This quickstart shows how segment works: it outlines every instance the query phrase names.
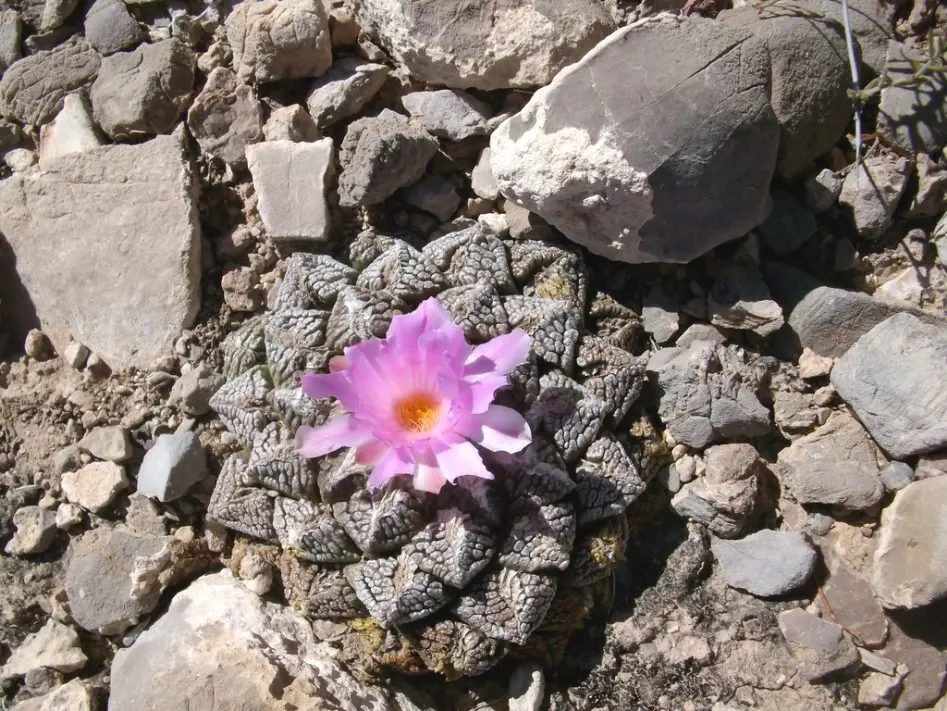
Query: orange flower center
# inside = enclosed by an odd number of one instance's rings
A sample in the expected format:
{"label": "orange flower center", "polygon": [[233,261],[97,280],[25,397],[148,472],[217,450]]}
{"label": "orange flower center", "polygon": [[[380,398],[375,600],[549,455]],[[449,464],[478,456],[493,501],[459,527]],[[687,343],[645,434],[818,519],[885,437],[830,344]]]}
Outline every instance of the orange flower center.
{"label": "orange flower center", "polygon": [[414,433],[426,433],[432,431],[439,421],[440,409],[439,402],[428,393],[415,393],[396,402],[394,408],[395,417],[398,423],[404,430]]}

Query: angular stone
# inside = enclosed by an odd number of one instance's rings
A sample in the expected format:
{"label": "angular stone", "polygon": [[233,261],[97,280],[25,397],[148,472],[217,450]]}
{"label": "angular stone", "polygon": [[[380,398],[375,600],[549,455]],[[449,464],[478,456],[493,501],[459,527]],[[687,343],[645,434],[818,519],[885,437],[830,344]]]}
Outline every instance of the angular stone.
{"label": "angular stone", "polygon": [[712,542],[712,551],[722,568],[723,576],[729,586],[741,589],[760,597],[774,597],[788,594],[804,585],[813,574],[817,560],[817,553],[802,533],[766,530],[762,530],[740,540],[728,541],[716,539]]}
{"label": "angular stone", "polygon": [[96,121],[109,136],[117,140],[125,140],[151,134],[169,133],[191,100],[196,62],[192,51],[180,40],[174,38],[153,44],[147,44],[133,51],[114,54],[102,60],[102,65],[90,92]]}
{"label": "angular stone", "polygon": [[334,146],[332,139],[326,138],[312,143],[298,143],[290,141],[269,141],[247,147],[247,158],[258,199],[257,207],[268,235],[277,240],[307,240],[324,243],[329,237],[329,217],[325,194],[334,170],[333,156]]}
{"label": "angular stone", "polygon": [[56,515],[51,511],[38,506],[27,506],[18,509],[13,516],[12,521],[17,530],[3,550],[10,555],[26,555],[42,553],[48,549],[56,537]]}
{"label": "angular stone", "polygon": [[342,119],[357,113],[371,100],[384,84],[389,72],[388,67],[356,58],[344,58],[335,63],[329,71],[312,85],[306,99],[308,110],[318,126],[328,127]]}
{"label": "angular stone", "polygon": [[75,38],[50,50],[42,51],[14,62],[3,74],[0,84],[0,111],[6,117],[23,124],[42,125],[51,120],[61,110],[65,96],[88,85],[95,79],[101,63],[99,55],[82,38]]}
{"label": "angular stone", "polygon": [[80,679],[73,679],[49,693],[18,704],[12,707],[11,711],[96,711],[98,707],[97,697],[93,688],[90,684]]}
{"label": "angular stone", "polygon": [[208,473],[204,453],[197,435],[191,431],[179,434],[163,434],[159,436],[154,446],[145,454],[138,475],[137,492],[164,502],[171,501],[181,497],[194,485],[204,479]]}
{"label": "angular stone", "polygon": [[941,71],[929,72],[923,82],[911,82],[915,69],[912,65],[928,61],[926,54],[913,50],[899,42],[891,41],[888,45],[885,68],[889,80],[881,91],[878,115],[878,130],[895,147],[907,154],[920,153],[937,153],[947,142],[947,120],[944,116],[943,107],[947,97],[947,81]]}
{"label": "angular stone", "polygon": [[901,680],[896,677],[891,677],[878,672],[872,672],[865,677],[860,684],[857,699],[859,704],[871,707],[888,707],[897,696],[901,689]]}
{"label": "angular stone", "polygon": [[887,491],[892,492],[905,488],[916,478],[914,472],[910,466],[903,462],[891,461],[880,471],[879,475]]}
{"label": "angular stone", "polygon": [[[804,182],[804,203],[814,214],[821,214],[827,211],[836,201],[841,191],[843,180],[831,170],[824,169]],[[777,209],[776,200],[776,194],[783,191],[774,191],[774,213]],[[769,241],[764,234],[764,240],[773,248]],[[760,231],[763,232],[764,226],[761,226]]]}
{"label": "angular stone", "polygon": [[871,240],[876,240],[883,236],[891,224],[893,214],[904,192],[907,187],[912,165],[909,159],[902,157],[893,159],[883,155],[865,158],[859,166],[846,176],[839,197],[839,203],[844,206],[850,208],[856,229],[859,235]]}
{"label": "angular stone", "polygon": [[[109,711],[161,711],[190,708],[205,711],[285,711],[290,708],[331,710],[390,711],[387,694],[377,687],[358,682],[337,659],[330,645],[317,641],[310,623],[284,605],[264,601],[225,571],[200,578],[174,597],[166,613],[128,648],[119,650],[113,663]],[[279,699],[272,691],[280,688]]]}
{"label": "angular stone", "polygon": [[756,267],[730,265],[721,270],[708,296],[708,309],[711,323],[719,327],[743,330],[750,330],[762,336],[770,335],[783,326],[784,322],[782,309],[772,298]]}
{"label": "angular stone", "polygon": [[457,210],[461,201],[452,183],[434,174],[425,174],[421,179],[404,190],[402,196],[407,203],[433,215],[441,222],[448,222]]}
{"label": "angular stone", "polygon": [[361,26],[376,37],[414,76],[426,83],[458,88],[472,87],[486,91],[507,88],[527,88],[545,85],[564,67],[578,60],[615,27],[603,6],[588,0],[548,0],[540,4],[524,4],[515,0],[496,0],[472,5],[456,0],[364,0],[356,5]]}
{"label": "angular stone", "polygon": [[802,674],[811,682],[818,681],[828,676],[849,671],[857,667],[860,660],[858,651],[845,634],[840,626],[821,619],[800,608],[795,608],[779,614],[778,625],[800,667]]}
{"label": "angular stone", "polygon": [[916,709],[925,709],[936,703],[943,693],[947,676],[947,655],[924,639],[932,631],[942,629],[943,615],[933,610],[919,616],[902,618],[893,617],[891,621],[889,641],[880,654],[898,664],[906,667],[909,671],[903,679],[903,689],[897,700],[896,711],[912,711]]}
{"label": "angular stone", "polygon": [[862,426],[846,412],[834,412],[823,426],[812,433],[798,439],[779,452],[776,471],[780,481],[798,503],[836,505],[851,510],[863,510],[879,502],[884,492],[878,472],[886,462]]}
{"label": "angular stone", "polygon": [[663,344],[671,340],[678,330],[680,321],[677,302],[658,284],[651,288],[643,298],[642,309],[642,324],[646,332],[652,335],[656,343]]}
{"label": "angular stone", "polygon": [[299,103],[274,110],[262,128],[266,141],[288,140],[298,142],[313,142],[321,139],[322,135],[312,118]]}
{"label": "angular stone", "polygon": [[22,34],[22,21],[18,12],[12,9],[0,10],[0,72],[4,71],[21,57],[20,45]]}
{"label": "angular stone", "polygon": [[387,111],[378,116],[359,119],[350,124],[341,146],[340,162],[343,167],[338,183],[341,205],[347,207],[373,205],[383,201],[398,189],[415,182],[422,176],[427,165],[438,149],[438,142],[425,131],[399,114]]}
{"label": "angular stone", "polygon": [[471,174],[471,188],[477,196],[486,200],[496,200],[499,196],[499,188],[493,175],[490,163],[491,150],[488,146],[481,153],[477,163]]}
{"label": "angular stone", "polygon": [[401,100],[404,107],[412,117],[417,120],[433,135],[459,141],[472,136],[487,134],[487,122],[493,113],[488,105],[465,92],[457,90],[443,89],[444,90],[414,92],[404,95]]}
{"label": "angular stone", "polygon": [[125,3],[121,0],[95,0],[87,12],[84,22],[84,34],[89,43],[99,52],[106,55],[131,47],[142,39],[143,34],[136,20],[129,12]]}
{"label": "angular stone", "polygon": [[947,596],[947,534],[944,513],[947,509],[947,475],[913,482],[896,494],[893,503],[884,510],[874,561],[873,590],[884,607],[912,609],[926,605]]}
{"label": "angular stone", "polygon": [[189,416],[198,417],[205,415],[210,411],[210,400],[225,381],[224,377],[217,373],[207,365],[202,363],[185,373],[176,381],[171,390],[169,401],[178,405],[183,412]]}
{"label": "angular stone", "polygon": [[128,481],[124,468],[111,462],[91,462],[75,472],[68,472],[62,475],[62,489],[68,501],[80,505],[85,509],[94,512],[98,512],[106,508],[113,500],[117,494],[128,486]]}
{"label": "angular stone", "polygon": [[322,2],[318,0],[246,0],[236,5],[226,21],[226,34],[233,51],[233,68],[242,80],[261,83],[279,80],[321,76],[332,63],[331,43],[327,16]]}
{"label": "angular stone", "polygon": [[127,429],[119,426],[111,426],[107,427],[97,427],[86,434],[79,443],[79,448],[89,453],[98,459],[119,463],[126,461],[132,457],[133,453],[131,438]]}
{"label": "angular stone", "polygon": [[187,114],[187,123],[191,133],[197,141],[203,151],[234,165],[243,165],[246,161],[246,146],[263,140],[262,111],[255,92],[250,86],[239,81],[233,71],[219,66],[209,74],[205,86],[195,99]]}
{"label": "angular stone", "polygon": [[[17,175],[0,184],[0,228],[16,260],[8,268],[17,270],[0,278],[5,325],[25,333],[23,293],[27,294],[36,316],[60,353],[73,336],[116,369],[133,365],[144,368],[171,351],[180,331],[190,325],[199,308],[200,244],[194,184],[178,138],[164,136],[137,146],[105,146],[61,157],[47,164],[42,172]],[[61,224],[63,214],[69,214],[68,230]]]}
{"label": "angular stone", "polygon": [[896,460],[941,449],[947,446],[947,381],[943,376],[943,365],[947,356],[947,327],[928,324],[909,314],[897,314],[881,323],[866,334],[841,358],[832,371],[831,381],[841,397],[854,411],[880,446]]}
{"label": "angular stone", "polygon": [[[532,211],[595,254],[625,262],[687,262],[760,224],[769,210],[769,184],[775,168],[779,125],[768,100],[769,61],[764,43],[744,31],[693,19],[663,17],[643,20],[614,33],[580,61],[560,73],[550,85],[537,92],[523,110],[500,125],[491,137],[491,167],[503,195]],[[653,70],[629,75],[627,66],[649,66]],[[681,55],[681,45],[691,49]]]}
{"label": "angular stone", "polygon": [[71,628],[53,619],[49,619],[39,631],[31,635],[18,647],[14,651],[0,672],[0,678],[8,679],[13,677],[24,676],[31,671],[44,668],[49,668],[66,673],[76,671],[84,667],[88,660],[81,648],[78,634]]}
{"label": "angular stone", "polygon": [[860,646],[876,649],[882,646],[887,638],[888,624],[884,611],[872,592],[870,583],[854,571],[843,561],[837,560],[830,563],[828,579],[822,584],[821,594],[816,597],[815,602],[825,619],[836,622],[849,632]]}
{"label": "angular stone", "polygon": [[39,163],[41,168],[54,159],[70,153],[82,152],[102,145],[88,105],[80,92],[65,97],[62,109],[53,122],[42,127],[40,133]]}
{"label": "angular stone", "polygon": [[[886,53],[889,41],[894,38],[892,23],[893,6],[880,6],[873,0],[852,0],[848,3],[850,24],[858,47],[861,63],[870,68],[873,75],[879,76],[884,72]],[[843,23],[843,5],[841,0],[800,0],[801,7],[813,10],[839,23]]]}

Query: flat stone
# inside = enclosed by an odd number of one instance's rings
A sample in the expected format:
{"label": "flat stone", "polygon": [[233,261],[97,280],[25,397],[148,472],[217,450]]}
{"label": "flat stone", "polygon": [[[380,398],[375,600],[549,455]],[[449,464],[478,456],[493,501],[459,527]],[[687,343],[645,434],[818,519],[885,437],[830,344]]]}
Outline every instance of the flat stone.
{"label": "flat stone", "polygon": [[86,42],[80,38],[74,38],[50,50],[40,51],[13,63],[3,74],[0,84],[0,111],[6,117],[22,124],[42,125],[48,122],[61,110],[65,96],[90,84],[96,77],[101,61],[99,54]]}
{"label": "flat stone", "polygon": [[871,672],[863,679],[859,686],[857,699],[859,704],[871,707],[889,706],[894,701],[901,689],[901,679],[876,672]]}
{"label": "flat stone", "polygon": [[941,630],[943,625],[942,612],[931,611],[927,614],[901,620],[894,616],[891,621],[889,642],[880,653],[885,657],[907,668],[909,673],[903,678],[903,688],[895,707],[896,711],[912,711],[916,709],[927,709],[941,698],[947,678],[947,654],[925,641],[924,637],[933,630]]}
{"label": "flat stone", "polygon": [[947,476],[915,481],[896,493],[893,502],[883,512],[879,538],[874,560],[874,573],[872,584],[875,594],[885,607],[911,609],[927,605],[947,595],[947,518],[943,515],[947,508]]}
{"label": "flat stone", "polygon": [[496,200],[499,196],[499,188],[493,175],[490,165],[490,158],[491,152],[488,146],[481,153],[477,163],[471,173],[471,188],[477,196],[486,200]]}
{"label": "flat stone", "polygon": [[750,330],[762,336],[770,335],[783,326],[784,322],[782,309],[772,298],[759,272],[754,266],[730,265],[722,269],[708,295],[708,310],[712,324],[720,327],[741,330]]}
{"label": "flat stone", "polygon": [[[110,711],[159,711],[199,707],[203,711],[284,711],[289,708],[317,708],[329,711],[389,711],[391,707],[385,690],[358,682],[336,658],[337,654],[328,644],[317,641],[310,622],[302,618],[285,605],[266,602],[226,571],[200,578],[173,598],[167,611],[128,648],[117,651],[111,670]],[[280,698],[273,695],[273,688],[280,688]]]}
{"label": "flat stone", "polygon": [[[770,209],[769,188],[777,157],[779,125],[768,98],[769,60],[764,42],[743,30],[697,19],[664,16],[639,21],[618,31],[532,96],[524,109],[500,125],[491,136],[491,165],[502,195],[543,217],[571,240],[606,258],[627,262],[687,262],[761,224]],[[628,66],[648,66],[649,72],[628,73]]]}
{"label": "flat stone", "polygon": [[163,434],[159,436],[154,446],[145,454],[138,475],[137,492],[163,502],[172,501],[184,496],[191,487],[205,478],[208,474],[205,456],[197,435],[191,432],[176,434]]}
{"label": "flat stone", "polygon": [[902,489],[909,485],[914,480],[915,476],[913,469],[907,463],[896,461],[891,461],[878,473],[887,491],[892,492]]}
{"label": "flat stone", "polygon": [[18,12],[11,9],[2,9],[0,13],[0,72],[4,71],[21,57],[20,43],[22,36],[22,21]]}
{"label": "flat stone", "polygon": [[[800,202],[792,193],[779,189],[772,191],[773,208],[769,215],[757,229],[762,241],[770,250],[779,255],[791,254],[816,233],[817,227],[814,213]],[[838,193],[832,196],[830,203],[834,203]],[[842,181],[838,182],[840,191]]]}
{"label": "flat stone", "polygon": [[264,140],[261,105],[253,88],[239,80],[231,70],[219,66],[210,73],[204,87],[194,100],[187,114],[187,123],[191,133],[197,141],[203,151],[233,165],[242,165],[246,163],[246,146]]}
{"label": "flat stone", "polygon": [[531,88],[548,84],[560,70],[581,58],[616,27],[603,5],[588,0],[550,0],[539,5],[521,3],[514,0],[493,0],[472,7],[459,0],[363,0],[356,4],[359,22],[363,29],[379,39],[382,45],[414,76],[426,83],[457,88],[475,88],[488,91],[509,88]]}
{"label": "flat stone", "polygon": [[389,72],[388,66],[354,58],[344,58],[335,63],[325,75],[313,83],[306,100],[309,111],[316,124],[321,127],[328,127],[342,119],[357,113],[374,97],[384,84]]}
{"label": "flat stone", "polygon": [[13,652],[0,673],[0,678],[9,679],[13,677],[24,676],[31,671],[43,668],[49,668],[66,673],[82,669],[89,660],[82,650],[78,635],[72,628],[50,618],[39,631],[29,636]]}
{"label": "flat stone", "polygon": [[95,0],[87,12],[84,22],[84,34],[89,43],[99,52],[106,55],[130,48],[142,40],[143,34],[137,22],[128,10],[126,4],[121,0]]}
{"label": "flat stone", "polygon": [[26,555],[42,553],[48,549],[56,537],[55,513],[38,506],[27,506],[17,509],[12,519],[13,525],[17,528],[12,539],[6,544],[4,551],[10,555]]}
{"label": "flat stone", "polygon": [[247,158],[258,199],[257,207],[268,235],[277,240],[306,240],[325,243],[329,235],[329,217],[325,194],[334,170],[334,145],[332,139],[327,138],[311,143],[298,143],[290,141],[268,141],[247,147]]}
{"label": "flat stone", "polygon": [[133,625],[137,619],[154,609],[158,602],[162,588],[157,586],[141,591],[133,591],[132,574],[137,563],[161,554],[173,537],[138,536],[127,530],[100,528],[86,532],[72,543],[73,552],[66,572],[65,585],[71,613],[76,623],[84,629],[109,634],[119,634]]}
{"label": "flat stone", "polygon": [[743,590],[759,597],[773,597],[785,595],[805,585],[814,572],[818,555],[802,533],[762,530],[739,540],[730,541],[715,539],[712,543],[712,551],[722,568],[723,577],[729,586]]}
{"label": "flat stone", "polygon": [[813,432],[798,439],[779,452],[776,472],[781,483],[798,503],[835,505],[851,510],[864,510],[880,502],[884,490],[878,473],[886,461],[859,422],[845,412],[832,412],[826,423]]}
{"label": "flat stone", "polygon": [[90,108],[81,93],[75,93],[65,97],[62,109],[53,122],[42,127],[40,133],[39,163],[41,168],[54,159],[70,153],[82,152],[103,145],[92,117]]}
{"label": "flat stone", "polygon": [[890,226],[894,212],[907,187],[912,167],[911,161],[905,157],[892,158],[883,155],[865,158],[860,165],[845,177],[839,197],[839,204],[850,208],[856,230],[859,235],[867,239],[876,240],[883,236]]}
{"label": "flat stone", "polygon": [[116,140],[125,140],[149,135],[170,133],[191,100],[195,76],[196,59],[190,49],[176,37],[153,44],[146,44],[133,51],[117,53],[103,59],[101,68],[91,90],[91,100],[96,121],[109,136]]}
{"label": "flat stone", "polygon": [[328,20],[323,3],[319,0],[247,0],[237,4],[226,20],[226,34],[233,52],[233,68],[243,81],[263,82],[321,76],[332,64],[331,41]]}
{"label": "flat stone", "polygon": [[675,346],[683,348],[687,348],[697,341],[704,341],[713,345],[724,345],[727,340],[727,336],[718,329],[710,324],[694,323],[689,326],[675,341]]}
{"label": "flat stone", "polygon": [[492,115],[489,105],[460,90],[442,89],[443,90],[413,92],[403,96],[401,100],[404,107],[412,117],[417,120],[433,135],[457,141],[473,136],[484,135],[488,132],[487,123]]}
{"label": "flat stone", "polygon": [[46,694],[20,703],[12,707],[11,711],[95,711],[98,707],[97,697],[91,685],[80,679],[74,679]]}
{"label": "flat stone", "polygon": [[270,141],[286,140],[298,142],[313,142],[321,139],[322,135],[314,121],[305,108],[298,104],[294,104],[274,110],[262,128],[265,140]]}
{"label": "flat stone", "polygon": [[442,223],[450,221],[460,205],[461,200],[452,183],[437,175],[428,173],[423,176],[420,180],[403,190],[402,197],[409,204],[433,215]]}
{"label": "flat stone", "polygon": [[417,125],[397,113],[386,111],[376,117],[358,119],[349,125],[341,147],[340,161],[343,169],[338,181],[340,204],[345,207],[364,206],[380,203],[400,188],[411,184],[421,178],[428,163],[440,147],[437,140]]}
{"label": "flat stone", "polygon": [[[169,353],[181,331],[191,325],[199,307],[200,255],[199,223],[192,176],[178,137],[161,137],[136,146],[105,146],[56,158],[38,172],[16,175],[0,184],[0,229],[13,252],[6,268],[17,271],[0,275],[4,326],[22,334],[29,328],[22,293],[26,293],[43,329],[60,352],[73,338],[84,344],[115,369],[131,366],[146,368],[159,357]],[[61,228],[63,214],[69,214],[69,230]],[[58,255],[57,260],[49,260],[50,252]]]}
{"label": "flat stone", "polygon": [[878,115],[878,130],[895,147],[908,154],[919,153],[938,153],[947,141],[947,123],[943,111],[944,104],[947,99],[947,81],[941,72],[930,72],[924,82],[909,82],[915,71],[913,64],[926,62],[928,56],[892,40],[888,45],[886,57],[886,73],[891,82],[882,87]]}
{"label": "flat stone", "polygon": [[860,662],[858,651],[845,634],[839,625],[826,621],[808,613],[799,607],[779,614],[778,625],[794,657],[799,664],[799,670],[808,681],[815,682],[832,675],[853,670]]}
{"label": "flat stone", "polygon": [[836,622],[849,632],[860,646],[876,649],[884,645],[887,638],[888,624],[884,611],[873,593],[869,581],[857,574],[844,561],[836,560],[830,564],[828,578],[822,583],[821,592],[815,599],[815,603],[825,619]]}
{"label": "flat stone", "polygon": [[643,298],[641,318],[644,330],[651,335],[657,344],[664,344],[671,340],[679,328],[680,319],[678,311],[679,307],[676,301],[659,284],[650,288]]}
{"label": "flat stone", "polygon": [[947,354],[947,327],[928,324],[909,314],[897,314],[879,324],[866,334],[841,358],[832,371],[831,381],[841,397],[853,410],[880,446],[897,460],[947,447],[947,381],[942,376],[943,364]]}
{"label": "flat stone", "polygon": [[133,456],[133,449],[130,434],[126,428],[119,426],[109,426],[105,427],[97,427],[86,434],[79,443],[79,448],[89,453],[98,459],[118,463],[125,462]]}
{"label": "flat stone", "polygon": [[68,501],[79,505],[89,511],[98,512],[106,508],[119,492],[127,488],[129,482],[126,476],[124,468],[111,462],[93,462],[76,471],[63,474],[61,486]]}

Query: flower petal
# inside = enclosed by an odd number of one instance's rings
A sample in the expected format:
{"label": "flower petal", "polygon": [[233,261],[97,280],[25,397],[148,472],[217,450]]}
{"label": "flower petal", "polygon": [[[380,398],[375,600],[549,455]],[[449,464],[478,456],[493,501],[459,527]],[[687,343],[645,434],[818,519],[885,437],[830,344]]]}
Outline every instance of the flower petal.
{"label": "flower petal", "polygon": [[406,346],[415,348],[420,337],[425,332],[439,329],[443,325],[452,323],[449,313],[444,308],[433,296],[424,301],[411,313],[394,317],[386,335],[386,341],[397,347]]}
{"label": "flower petal", "polygon": [[488,450],[511,453],[519,452],[532,442],[532,435],[528,424],[521,414],[510,408],[498,405],[490,405],[484,413],[471,415],[459,422],[454,431],[464,436]]}
{"label": "flower petal", "polygon": [[447,481],[442,471],[437,467],[433,467],[422,464],[418,464],[413,480],[413,487],[417,490],[437,494]]}
{"label": "flower petal", "polygon": [[496,391],[509,385],[509,376],[505,375],[488,374],[469,386],[471,391],[471,397],[470,412],[476,414],[485,412],[495,398]]}
{"label": "flower petal", "polygon": [[468,442],[461,440],[447,444],[443,449],[434,448],[434,454],[438,465],[447,480],[453,482],[460,476],[475,476],[487,479],[494,479],[493,475],[485,466],[479,454],[474,446]]}
{"label": "flower petal", "polygon": [[358,447],[355,458],[357,463],[366,466],[374,466],[388,450],[390,446],[387,442],[380,440],[374,440]]}
{"label": "flower petal", "polygon": [[337,398],[347,410],[354,410],[357,405],[359,398],[358,391],[347,378],[345,373],[339,372],[330,374],[306,373],[302,376],[302,391],[312,399]]}
{"label": "flower petal", "polygon": [[510,333],[499,336],[475,348],[467,358],[464,374],[468,380],[476,380],[485,375],[492,374],[509,374],[514,368],[527,360],[530,349],[530,337],[522,329],[515,329]]}
{"label": "flower petal", "polygon": [[319,457],[345,447],[360,446],[371,439],[371,432],[360,426],[348,415],[339,415],[320,427],[301,426],[297,431],[295,440],[297,451],[307,458]]}
{"label": "flower petal", "polygon": [[370,490],[376,489],[390,479],[401,474],[409,474],[414,472],[415,468],[415,463],[401,454],[398,449],[391,447],[381,457],[376,465],[368,481],[367,485]]}

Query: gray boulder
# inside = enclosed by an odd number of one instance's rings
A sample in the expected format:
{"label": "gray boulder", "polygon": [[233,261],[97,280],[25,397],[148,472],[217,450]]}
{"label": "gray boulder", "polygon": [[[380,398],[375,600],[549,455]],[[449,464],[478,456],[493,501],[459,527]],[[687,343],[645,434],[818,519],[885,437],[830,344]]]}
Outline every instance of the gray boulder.
{"label": "gray boulder", "polygon": [[246,0],[236,5],[226,21],[226,34],[233,52],[233,68],[242,80],[261,83],[279,80],[321,76],[332,63],[331,42],[327,15],[322,0]]}
{"label": "gray boulder", "polygon": [[896,147],[906,153],[937,153],[947,142],[947,118],[944,114],[944,106],[947,101],[947,80],[942,72],[932,71],[924,82],[908,83],[915,71],[913,64],[927,62],[926,55],[913,50],[898,42],[892,41],[887,45],[886,68],[889,79],[895,83],[888,84],[882,89],[878,117],[878,130]]}
{"label": "gray boulder", "polygon": [[96,0],[88,10],[84,22],[84,34],[89,43],[99,52],[106,55],[132,47],[143,39],[143,34],[136,20],[129,12],[125,3],[121,0]]}
{"label": "gray boulder", "polygon": [[947,327],[928,324],[909,314],[896,314],[870,330],[841,359],[832,370],[831,381],[841,397],[852,409],[878,444],[897,460],[938,450],[947,447],[947,380],[944,376],[944,364],[947,360]]}
{"label": "gray boulder", "polygon": [[[491,165],[502,195],[532,211],[595,254],[626,262],[687,262],[760,224],[769,212],[769,184],[774,172],[779,139],[779,124],[768,101],[769,59],[764,42],[742,30],[697,18],[679,19],[666,16],[644,20],[618,31],[536,93],[522,111],[501,124],[491,136]],[[628,73],[628,66],[649,67],[648,71]]]}
{"label": "gray boulder", "polygon": [[893,503],[884,510],[874,561],[872,587],[877,597],[885,607],[911,609],[927,605],[947,596],[947,536],[943,534],[944,514],[947,509],[947,475],[913,482],[896,494]]}
{"label": "gray boulder", "polygon": [[730,541],[715,539],[711,545],[711,549],[721,566],[723,576],[729,586],[744,590],[758,597],[773,597],[788,594],[805,584],[813,574],[817,560],[817,553],[802,533],[766,530],[762,530],[739,540]]}
{"label": "gray boulder", "polygon": [[242,165],[246,163],[246,146],[264,140],[261,105],[253,88],[239,80],[233,72],[226,68],[218,67],[209,74],[205,86],[195,99],[187,114],[188,127],[203,151],[233,165]]}
{"label": "gray boulder", "polygon": [[341,145],[340,158],[342,170],[338,183],[341,205],[347,207],[362,206],[380,203],[400,188],[411,184],[420,179],[427,165],[438,149],[438,141],[417,125],[399,114],[386,110],[380,116],[359,119],[350,124]]}
{"label": "gray boulder", "polygon": [[337,659],[337,651],[316,640],[311,625],[286,606],[264,601],[225,571],[201,578],[174,597],[166,613],[128,648],[117,651],[111,670],[112,683],[108,711],[163,711],[189,708],[204,711],[281,711],[292,708],[332,711],[390,711],[386,691],[357,681]]}
{"label": "gray boulder", "polygon": [[307,96],[307,106],[312,117],[318,126],[327,127],[342,119],[357,113],[371,100],[384,84],[389,72],[388,67],[356,58],[344,58],[335,63],[325,75],[314,82]]}
{"label": "gray boulder", "polygon": [[473,136],[484,135],[488,132],[487,123],[493,113],[488,105],[463,91],[444,89],[445,90],[412,92],[402,97],[402,104],[411,116],[418,121],[433,135],[457,141]]}
{"label": "gray boulder", "polygon": [[[879,4],[874,0],[849,0],[849,19],[853,34],[856,40],[861,62],[869,68],[874,75],[880,75],[884,70],[887,50],[889,41],[894,38],[892,18],[896,5]],[[841,0],[800,0],[801,7],[813,10],[838,23],[843,23],[843,12]]]}
{"label": "gray boulder", "polygon": [[0,111],[6,117],[24,124],[41,125],[51,121],[62,108],[65,96],[86,86],[95,79],[101,63],[100,55],[82,38],[74,38],[50,50],[42,51],[14,62],[3,74],[0,84]]}
{"label": "gray boulder", "polygon": [[196,60],[190,49],[178,39],[173,38],[154,44],[147,44],[133,51],[114,54],[104,59],[96,81],[92,84],[91,97],[95,119],[105,132],[114,139],[119,140],[153,134],[169,133],[190,102],[194,83]]}
{"label": "gray boulder", "polygon": [[186,432],[179,434],[166,434],[160,435],[154,445],[145,455],[138,473],[137,486],[138,493],[154,498],[162,502],[172,501],[184,496],[191,487],[205,478],[208,473],[203,449],[197,435],[192,432]]}
{"label": "gray boulder", "polygon": [[530,88],[547,84],[562,68],[578,60],[614,29],[614,22],[602,5],[591,0],[541,0],[525,3],[514,0],[490,0],[473,4],[459,0],[363,0],[357,4],[360,25],[376,37],[412,75],[426,83],[451,87],[490,90],[509,88]]}
{"label": "gray boulder", "polygon": [[[44,171],[16,175],[0,184],[0,228],[16,259],[0,277],[4,325],[24,334],[29,327],[19,288],[26,292],[43,329],[61,353],[74,337],[115,368],[135,365],[144,368],[172,350],[175,339],[190,325],[199,308],[200,248],[199,225],[192,176],[178,137],[161,137],[136,146],[111,145],[66,155],[44,165]],[[69,229],[62,228],[62,215],[69,215]]]}
{"label": "gray boulder", "polygon": [[836,505],[849,510],[860,510],[868,508],[879,502],[885,492],[878,473],[886,461],[858,422],[845,412],[834,412],[825,424],[814,432],[796,440],[789,446],[779,451],[776,472],[779,479],[798,503]]}
{"label": "gray boulder", "polygon": [[829,151],[843,134],[852,116],[852,104],[846,92],[852,85],[842,24],[832,19],[815,17],[803,11],[797,3],[778,0],[762,10],[749,6],[721,13],[717,19],[732,27],[742,27],[764,41],[770,55],[771,75],[770,101],[781,127],[777,172],[783,177],[790,178],[809,168],[815,158]]}

